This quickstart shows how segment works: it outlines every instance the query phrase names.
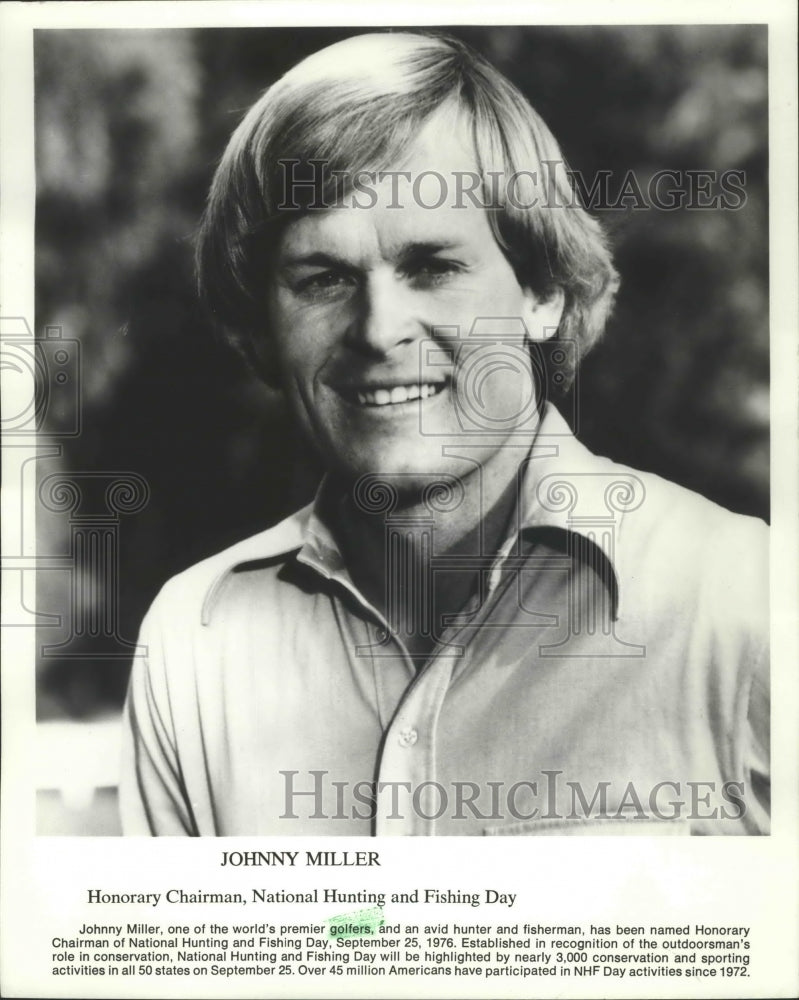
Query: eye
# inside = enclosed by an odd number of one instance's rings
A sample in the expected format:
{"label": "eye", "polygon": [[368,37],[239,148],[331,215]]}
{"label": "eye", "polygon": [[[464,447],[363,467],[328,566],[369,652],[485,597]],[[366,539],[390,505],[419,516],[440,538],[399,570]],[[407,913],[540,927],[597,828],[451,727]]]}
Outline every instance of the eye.
{"label": "eye", "polygon": [[336,297],[347,292],[355,286],[355,279],[350,275],[340,271],[330,269],[316,272],[299,279],[293,284],[293,291],[305,298],[313,300],[323,300]]}
{"label": "eye", "polygon": [[450,279],[463,272],[464,268],[460,262],[449,259],[437,257],[427,257],[409,263],[406,268],[406,273],[417,287],[426,288],[431,288],[447,283]]}

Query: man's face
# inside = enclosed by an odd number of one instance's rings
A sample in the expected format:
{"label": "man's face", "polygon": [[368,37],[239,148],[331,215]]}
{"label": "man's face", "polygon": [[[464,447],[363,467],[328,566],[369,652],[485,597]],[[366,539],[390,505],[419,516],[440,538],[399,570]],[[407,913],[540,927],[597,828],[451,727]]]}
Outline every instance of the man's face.
{"label": "man's face", "polygon": [[[288,225],[282,237],[269,290],[271,328],[276,344],[283,386],[293,410],[330,468],[353,479],[365,473],[401,476],[404,487],[419,490],[438,472],[466,476],[479,464],[486,473],[519,465],[524,453],[506,445],[529,443],[537,421],[528,345],[518,331],[526,328],[534,339],[552,335],[560,319],[562,296],[543,302],[521,284],[495,240],[486,210],[465,196],[456,204],[456,171],[478,172],[470,142],[458,142],[454,115],[439,114],[423,128],[406,161],[396,166],[415,177],[435,170],[444,182],[429,174],[418,183],[414,200],[412,181],[386,179],[376,186],[377,204],[367,208],[354,205],[308,213]],[[481,341],[468,337],[477,319]],[[448,196],[440,208],[429,208],[441,198],[442,185]],[[521,319],[525,326],[508,324],[509,319]]]}

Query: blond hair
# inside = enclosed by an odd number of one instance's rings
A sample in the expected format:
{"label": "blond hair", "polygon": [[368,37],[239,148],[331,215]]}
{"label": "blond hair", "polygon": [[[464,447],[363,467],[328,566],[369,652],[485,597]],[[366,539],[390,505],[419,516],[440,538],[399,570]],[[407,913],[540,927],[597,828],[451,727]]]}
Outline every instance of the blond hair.
{"label": "blond hair", "polygon": [[[484,193],[490,191],[489,218],[498,243],[516,272],[519,282],[545,298],[558,286],[565,294],[565,308],[556,338],[577,345],[570,357],[582,357],[601,336],[619,281],[601,225],[580,206],[558,145],[545,123],[522,95],[500,72],[462,41],[437,34],[379,32],[361,35],[335,44],[306,58],[270,87],[250,109],[231,138],[214,177],[198,237],[197,262],[199,288],[206,305],[232,341],[269,381],[275,378],[270,362],[268,321],[264,291],[272,251],[282,225],[312,205],[294,206],[286,198],[286,164],[308,169],[324,163],[329,181],[318,196],[340,198],[351,174],[389,169],[404,158],[422,124],[445,104],[453,103],[469,122]],[[573,369],[553,387],[549,391],[563,390],[574,377]]]}

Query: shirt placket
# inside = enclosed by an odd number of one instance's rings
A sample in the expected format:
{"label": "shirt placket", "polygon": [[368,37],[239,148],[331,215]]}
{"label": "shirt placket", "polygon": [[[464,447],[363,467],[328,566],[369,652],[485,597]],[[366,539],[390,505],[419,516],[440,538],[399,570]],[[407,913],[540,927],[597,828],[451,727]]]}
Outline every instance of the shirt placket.
{"label": "shirt placket", "polygon": [[[458,673],[468,668],[469,630],[461,624],[449,629],[443,638],[452,641],[459,639],[459,645],[443,646],[419,673],[401,700],[396,713],[387,729],[379,762],[376,792],[375,835],[412,836],[434,835],[437,821],[451,805],[449,797],[452,791],[437,780],[438,740],[439,718],[457,666]],[[487,575],[487,588],[482,602],[475,598],[467,610],[484,621],[497,597],[503,564],[513,545],[513,538],[503,548]],[[409,665],[411,658],[403,651]]]}
{"label": "shirt placket", "polygon": [[[356,589],[345,570],[339,552],[329,545],[320,545],[318,537],[313,549],[307,546],[299,558],[328,579],[342,585],[378,624],[374,630],[374,642],[367,648],[356,649],[356,655],[372,654],[378,709],[385,732],[377,763],[374,833],[379,836],[426,836],[434,834],[436,821],[448,808],[448,790],[436,780],[437,738],[438,722],[455,667],[464,668],[465,642],[457,655],[445,646],[417,674],[412,660],[401,641],[392,634],[387,621]],[[514,544],[515,532],[506,541],[489,570],[485,599],[475,603],[471,610],[483,617],[496,596],[502,568]],[[397,689],[397,670],[402,670],[408,686],[400,695]],[[457,626],[449,631],[448,638],[467,636],[469,631]],[[390,707],[395,704],[397,710],[390,715]]]}
{"label": "shirt placket", "polygon": [[429,835],[433,833],[436,819],[446,807],[447,793],[436,781],[436,734],[439,715],[449,687],[453,663],[452,656],[440,656],[428,663],[411,684],[386,731],[377,773],[375,835]]}
{"label": "shirt placket", "polygon": [[436,816],[446,805],[446,790],[439,791],[435,779],[437,722],[449,685],[455,660],[452,654],[441,654],[430,662],[417,674],[412,659],[400,640],[391,634],[387,623],[373,607],[365,602],[350,584],[344,584],[379,624],[367,628],[367,634],[373,638],[370,645],[355,648],[355,657],[371,657],[378,711],[384,735],[377,762],[374,835],[432,835]]}

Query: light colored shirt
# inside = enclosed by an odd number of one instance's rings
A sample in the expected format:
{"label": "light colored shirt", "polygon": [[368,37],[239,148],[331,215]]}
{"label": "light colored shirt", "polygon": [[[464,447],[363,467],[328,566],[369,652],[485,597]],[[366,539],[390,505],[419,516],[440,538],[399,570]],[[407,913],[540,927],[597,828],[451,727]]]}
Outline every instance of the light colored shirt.
{"label": "light colored shirt", "polygon": [[[430,572],[478,572],[479,587],[463,613],[440,633],[437,649],[419,671],[402,644],[402,624],[384,620],[354,587],[332,536],[315,505],[187,570],[166,584],[145,619],[140,638],[148,653],[134,664],[126,706],[121,803],[124,831],[129,834],[240,835],[494,835],[667,833],[744,834],[768,832],[768,555],[766,526],[757,519],[736,515],[674,484],[594,456],[574,438],[556,409],[549,407],[530,455],[521,463],[519,499],[512,528],[498,555],[454,564],[432,550]],[[404,527],[386,514],[387,535]]]}

